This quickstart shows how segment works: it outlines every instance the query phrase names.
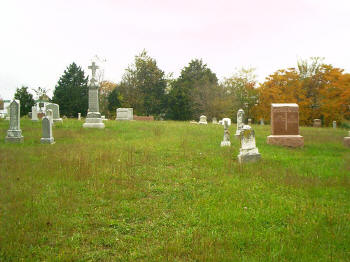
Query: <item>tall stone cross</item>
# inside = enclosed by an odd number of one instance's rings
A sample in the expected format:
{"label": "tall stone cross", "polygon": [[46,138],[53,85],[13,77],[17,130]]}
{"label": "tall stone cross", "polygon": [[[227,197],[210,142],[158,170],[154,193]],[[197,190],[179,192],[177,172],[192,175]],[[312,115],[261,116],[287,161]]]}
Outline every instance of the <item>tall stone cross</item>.
{"label": "tall stone cross", "polygon": [[92,71],[92,80],[96,80],[95,79],[96,70],[100,68],[94,63],[96,62],[92,62],[92,65],[87,67],[89,68],[87,69],[91,69]]}

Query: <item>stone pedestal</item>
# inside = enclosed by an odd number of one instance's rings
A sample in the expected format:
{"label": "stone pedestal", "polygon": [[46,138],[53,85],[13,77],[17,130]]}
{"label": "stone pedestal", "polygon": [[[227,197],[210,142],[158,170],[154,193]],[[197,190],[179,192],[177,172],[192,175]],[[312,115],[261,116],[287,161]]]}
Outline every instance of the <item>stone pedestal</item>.
{"label": "stone pedestal", "polygon": [[258,161],[262,158],[256,146],[255,137],[255,133],[253,129],[248,125],[244,125],[241,131],[240,136],[241,145],[240,152],[238,156],[238,159],[239,163],[254,162]]}
{"label": "stone pedestal", "polygon": [[267,137],[267,142],[268,144],[284,146],[291,147],[303,147],[304,143],[304,138],[299,135],[299,109],[297,104],[271,104],[271,135]]}
{"label": "stone pedestal", "polygon": [[84,128],[98,128],[103,129],[105,126],[101,117],[101,114],[98,112],[89,112],[87,115],[85,123],[83,125]]}

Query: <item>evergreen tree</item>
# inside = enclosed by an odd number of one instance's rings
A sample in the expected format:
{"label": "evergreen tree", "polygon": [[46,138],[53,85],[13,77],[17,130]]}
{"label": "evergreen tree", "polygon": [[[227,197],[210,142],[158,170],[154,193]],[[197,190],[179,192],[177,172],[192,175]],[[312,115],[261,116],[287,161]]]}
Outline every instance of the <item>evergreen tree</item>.
{"label": "evergreen tree", "polygon": [[22,86],[21,88],[17,88],[14,98],[20,101],[20,115],[23,116],[28,114],[31,110],[32,106],[34,106],[35,102],[32,94],[28,92],[28,87],[26,87]]}
{"label": "evergreen tree", "polygon": [[60,108],[60,113],[67,116],[74,117],[80,112],[83,116],[87,114],[88,106],[88,77],[89,76],[85,77],[84,71],[73,62],[72,64],[68,66],[64,73],[60,78],[55,88],[54,93],[52,100],[55,103],[59,104]]}
{"label": "evergreen tree", "polygon": [[122,98],[120,94],[119,93],[118,88],[115,88],[110,94],[109,92],[108,99],[108,110],[111,112],[115,113],[116,109],[120,107],[121,107],[121,102]]}

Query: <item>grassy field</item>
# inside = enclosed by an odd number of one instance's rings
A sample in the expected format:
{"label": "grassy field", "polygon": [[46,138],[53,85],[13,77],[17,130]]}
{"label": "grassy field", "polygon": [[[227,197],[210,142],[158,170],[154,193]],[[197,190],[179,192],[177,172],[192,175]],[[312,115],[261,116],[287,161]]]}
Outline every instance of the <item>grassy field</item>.
{"label": "grassy field", "polygon": [[21,120],[21,126],[24,137],[24,144],[5,144],[4,140],[9,122],[0,120],[0,261],[276,261],[350,261],[350,149],[344,147],[342,141],[347,132],[343,129],[321,128],[300,128],[305,140],[305,147],[301,149],[290,149],[267,145],[266,138],[270,134],[269,126],[253,126],[257,136],[257,144],[263,161],[240,166],[237,162],[239,142],[234,136],[236,125],[230,127],[232,148],[220,148],[224,127],[216,125],[200,126],[182,122],[125,122],[107,121],[105,130],[82,129],[82,122],[75,120],[64,120],[63,125],[57,124],[53,129],[56,145],[40,145],[41,123],[33,123],[29,120]]}

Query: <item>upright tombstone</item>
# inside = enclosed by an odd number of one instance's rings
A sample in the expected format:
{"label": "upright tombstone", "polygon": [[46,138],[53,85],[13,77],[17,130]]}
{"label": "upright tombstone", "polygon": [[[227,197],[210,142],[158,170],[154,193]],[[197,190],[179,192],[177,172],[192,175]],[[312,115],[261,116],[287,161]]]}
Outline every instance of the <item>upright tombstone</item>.
{"label": "upright tombstone", "polygon": [[261,159],[261,156],[259,152],[258,153],[258,148],[256,147],[255,134],[254,130],[248,125],[244,125],[241,130],[240,133],[240,145],[241,143],[240,152],[238,158],[239,163],[251,162],[255,162]]}
{"label": "upright tombstone", "polygon": [[201,124],[205,124],[206,126],[207,122],[207,117],[203,115],[201,116],[200,117],[200,121],[197,123]]}
{"label": "upright tombstone", "polygon": [[237,113],[237,124],[236,137],[239,137],[240,136],[240,132],[244,125],[244,111],[243,109],[239,109]]}
{"label": "upright tombstone", "polygon": [[250,117],[248,120],[248,125],[252,126],[251,125],[252,123],[252,119]]}
{"label": "upright tombstone", "polygon": [[117,108],[116,111],[116,120],[133,120],[133,108]]}
{"label": "upright tombstone", "polygon": [[78,120],[81,120],[81,113],[78,113]]}
{"label": "upright tombstone", "polygon": [[285,146],[292,147],[304,147],[304,139],[299,133],[299,106],[296,104],[290,104],[286,103],[284,104],[271,104],[271,135],[267,137],[267,143],[269,144]]}
{"label": "upright tombstone", "polygon": [[42,137],[40,141],[43,144],[53,144],[55,143],[54,139],[52,135],[52,124],[50,119],[46,116],[42,118]]}
{"label": "upright tombstone", "polygon": [[46,110],[51,109],[53,113],[53,122],[62,122],[62,118],[60,118],[59,107],[59,105],[57,104],[51,103],[46,105]]}
{"label": "upright tombstone", "polygon": [[226,119],[224,122],[224,132],[223,141],[221,143],[221,147],[230,146],[231,146],[230,137],[228,122]]}
{"label": "upright tombstone", "polygon": [[224,122],[227,121],[228,126],[231,126],[231,119],[229,118],[223,118],[222,121],[222,125],[224,125]]}
{"label": "upright tombstone", "polygon": [[346,137],[344,137],[344,146],[349,147],[350,147],[350,131],[348,131],[348,136]]}
{"label": "upright tombstone", "polygon": [[336,129],[337,128],[337,124],[336,121],[333,121],[333,128]]}
{"label": "upright tombstone", "polygon": [[10,104],[9,108],[10,116],[10,126],[7,132],[7,136],[5,138],[5,142],[12,143],[22,143],[24,139],[23,140],[22,132],[20,128],[20,101],[18,100],[13,100]]}
{"label": "upright tombstone", "polygon": [[313,122],[313,127],[321,127],[322,125],[322,123],[320,119],[314,119]]}
{"label": "upright tombstone", "polygon": [[86,121],[83,125],[84,128],[104,128],[105,126],[102,120],[101,115],[99,111],[98,87],[98,86],[96,78],[95,80],[95,76],[96,70],[100,67],[96,66],[95,62],[92,62],[92,66],[87,67],[92,70],[92,75],[89,86],[89,91],[88,108],[88,112],[86,117]]}
{"label": "upright tombstone", "polygon": [[32,119],[30,120],[34,121],[38,121],[38,114],[36,106],[32,106]]}
{"label": "upright tombstone", "polygon": [[46,109],[46,117],[49,118],[49,119],[51,123],[52,126],[54,122],[53,121],[53,113],[52,109]]}
{"label": "upright tombstone", "polygon": [[215,117],[213,117],[212,120],[212,124],[218,124],[217,118]]}
{"label": "upright tombstone", "polygon": [[264,119],[260,119],[260,125],[264,125]]}

